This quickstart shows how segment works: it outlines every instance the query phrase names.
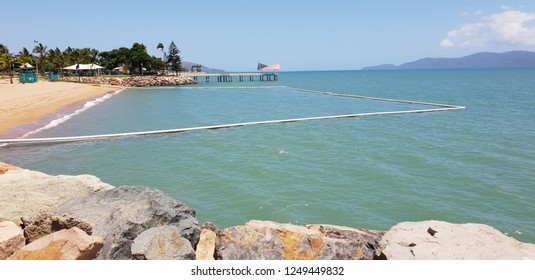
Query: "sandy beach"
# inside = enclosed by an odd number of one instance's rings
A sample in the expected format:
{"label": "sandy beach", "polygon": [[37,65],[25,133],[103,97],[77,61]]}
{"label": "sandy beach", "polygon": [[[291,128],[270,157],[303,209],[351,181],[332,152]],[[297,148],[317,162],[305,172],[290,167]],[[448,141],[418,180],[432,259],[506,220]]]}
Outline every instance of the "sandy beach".
{"label": "sandy beach", "polygon": [[85,100],[90,100],[108,93],[117,91],[119,88],[113,87],[64,82],[58,82],[40,81],[36,83],[30,83],[22,84],[14,79],[14,83],[10,84],[9,79],[0,80],[0,135],[14,127],[31,124],[32,122],[57,111],[67,106],[79,103]]}

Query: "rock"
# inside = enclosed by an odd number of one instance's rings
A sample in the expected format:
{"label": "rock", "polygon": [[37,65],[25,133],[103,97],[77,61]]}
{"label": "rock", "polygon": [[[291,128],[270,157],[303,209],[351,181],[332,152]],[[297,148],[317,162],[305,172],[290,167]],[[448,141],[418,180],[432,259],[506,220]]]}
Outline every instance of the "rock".
{"label": "rock", "polygon": [[92,235],[92,226],[88,223],[80,219],[63,215],[65,216],[60,216],[49,213],[40,213],[31,217],[22,217],[22,226],[24,231],[24,235],[26,239],[26,243],[30,243],[44,236],[57,231],[64,229],[68,229],[76,227],[82,230],[88,234],[88,235]]}
{"label": "rock", "polygon": [[0,175],[1,175],[11,170],[19,170],[22,168],[15,166],[11,165],[1,162],[0,163]]}
{"label": "rock", "polygon": [[195,259],[195,252],[192,247],[190,241],[180,236],[180,233],[176,227],[167,225],[168,226],[163,226],[151,228],[143,232],[136,237],[131,247],[132,255],[134,259],[149,260],[191,260]]}
{"label": "rock", "polygon": [[199,241],[197,245],[196,254],[196,260],[214,260],[215,247],[216,243],[217,236],[216,232],[220,231],[216,226],[206,221],[201,227],[201,231]]}
{"label": "rock", "polygon": [[497,230],[487,225],[479,224],[455,224],[439,221],[423,221],[421,222],[403,222],[392,227],[384,236],[380,243],[380,250],[387,259],[398,260],[462,260],[466,259],[473,260],[491,260],[504,259],[508,260],[519,259],[535,259],[535,244],[522,243],[510,237],[506,236]]}
{"label": "rock", "polygon": [[52,212],[59,215],[66,215],[79,218],[88,222],[93,226],[93,234],[102,237],[104,241],[104,246],[96,259],[131,259],[131,244],[138,235],[149,228],[167,225],[174,225],[179,231],[181,236],[188,239],[194,249],[198,241],[200,232],[194,210],[181,202],[169,197],[159,190],[138,186],[122,186],[87,197],[75,199],[65,203],[56,208]]}
{"label": "rock", "polygon": [[217,235],[215,253],[216,259],[231,260],[336,260],[373,259],[375,255],[375,248],[378,247],[383,232],[328,225],[314,225],[300,226],[288,224],[280,224],[268,221],[257,221],[253,220],[242,226],[231,227],[220,231]]}
{"label": "rock", "polygon": [[0,213],[6,218],[18,224],[22,216],[28,216],[42,211],[46,211],[62,203],[74,198],[90,195],[97,192],[113,188],[113,187],[101,181],[97,177],[89,175],[69,176],[62,175],[56,176],[51,176],[40,172],[25,170],[12,170],[0,176]]}
{"label": "rock", "polygon": [[103,242],[101,238],[88,235],[83,231],[75,227],[70,229],[65,229],[51,234],[41,238],[21,248],[9,258],[13,260],[89,260],[94,259],[98,252],[103,247]]}
{"label": "rock", "polygon": [[62,81],[75,82],[87,83],[94,84],[102,84],[115,86],[134,87],[162,86],[171,86],[180,85],[197,84],[198,82],[193,80],[192,78],[184,74],[179,74],[175,76],[132,76],[124,78],[115,78],[93,77],[80,77],[76,76],[68,77],[62,77]]}
{"label": "rock", "polygon": [[17,250],[25,245],[25,241],[22,229],[20,228],[14,223],[10,221],[2,221],[0,224],[0,260],[4,260],[13,254]]}

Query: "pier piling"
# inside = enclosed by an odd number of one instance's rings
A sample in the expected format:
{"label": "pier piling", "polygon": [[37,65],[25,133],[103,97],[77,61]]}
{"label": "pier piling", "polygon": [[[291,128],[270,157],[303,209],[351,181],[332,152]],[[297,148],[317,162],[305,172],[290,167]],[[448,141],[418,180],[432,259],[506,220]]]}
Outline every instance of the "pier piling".
{"label": "pier piling", "polygon": [[234,77],[238,77],[238,82],[245,82],[245,77],[249,76],[249,82],[255,81],[255,77],[258,77],[258,81],[278,81],[278,72],[272,73],[187,73],[187,75],[196,81],[199,81],[199,77],[205,77],[205,81],[206,83],[210,82],[210,77],[216,77],[218,82],[233,82]]}

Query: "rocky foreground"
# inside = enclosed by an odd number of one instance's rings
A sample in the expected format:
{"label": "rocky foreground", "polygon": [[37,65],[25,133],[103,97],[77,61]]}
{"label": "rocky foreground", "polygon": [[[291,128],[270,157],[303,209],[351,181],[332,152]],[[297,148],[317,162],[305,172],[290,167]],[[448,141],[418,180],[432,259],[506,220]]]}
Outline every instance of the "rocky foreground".
{"label": "rocky foreground", "polygon": [[90,175],[70,176],[52,176],[0,163],[0,259],[28,260],[33,259],[71,260],[76,259],[153,260],[319,260],[426,259],[510,259],[535,259],[535,244],[522,243],[503,234],[490,226],[479,224],[454,224],[438,221],[404,222],[394,226],[387,232],[332,225],[301,225],[283,224],[270,221],[250,221],[244,225],[221,229],[209,222],[199,225],[193,209],[158,190],[140,186],[113,187]]}
{"label": "rocky foreground", "polygon": [[179,74],[175,76],[134,76],[121,78],[119,77],[107,78],[109,77],[97,77],[89,76],[91,77],[84,76],[80,77],[76,76],[65,76],[61,78],[62,81],[71,82],[78,82],[92,84],[97,84],[117,86],[124,87],[139,87],[162,86],[171,86],[180,85],[197,84],[197,82],[187,76],[182,74]]}

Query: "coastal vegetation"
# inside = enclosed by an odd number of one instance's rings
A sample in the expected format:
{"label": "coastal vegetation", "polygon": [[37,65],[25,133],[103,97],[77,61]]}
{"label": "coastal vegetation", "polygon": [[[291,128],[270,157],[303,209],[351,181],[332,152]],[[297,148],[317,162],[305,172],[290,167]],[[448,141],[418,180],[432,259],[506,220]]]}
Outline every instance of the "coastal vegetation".
{"label": "coastal vegetation", "polygon": [[61,72],[63,68],[75,64],[97,64],[103,66],[108,74],[115,70],[120,69],[121,70],[128,69],[128,73],[132,74],[155,73],[164,73],[167,69],[176,72],[183,71],[181,62],[180,51],[173,40],[169,46],[167,55],[165,52],[163,43],[159,43],[156,48],[162,51],[163,55],[160,59],[147,53],[147,48],[144,44],[136,42],[130,48],[122,47],[103,52],[93,48],[73,48],[69,46],[63,51],[58,48],[50,48],[46,45],[34,40],[35,46],[31,51],[24,46],[19,52],[11,52],[7,45],[0,43],[0,70],[5,73],[18,71],[26,68],[27,63],[35,67],[40,74],[47,72],[52,72],[56,73]]}

